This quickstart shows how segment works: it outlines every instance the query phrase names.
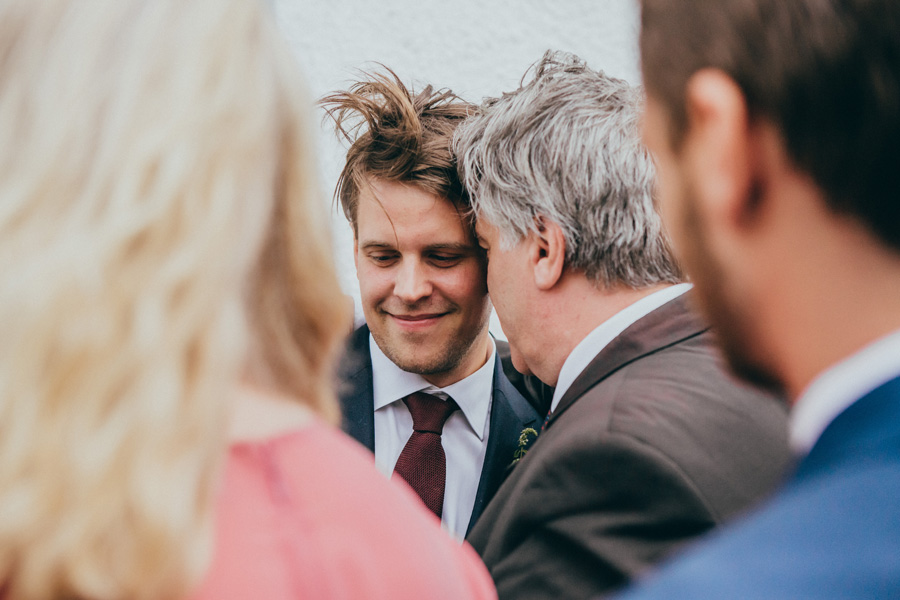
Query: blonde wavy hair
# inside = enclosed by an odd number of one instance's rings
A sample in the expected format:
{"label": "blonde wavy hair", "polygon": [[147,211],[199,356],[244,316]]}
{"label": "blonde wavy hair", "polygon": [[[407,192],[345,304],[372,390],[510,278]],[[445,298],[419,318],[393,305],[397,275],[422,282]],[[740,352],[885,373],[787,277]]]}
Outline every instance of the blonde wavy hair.
{"label": "blonde wavy hair", "polygon": [[[0,508],[0,576],[3,598],[157,599],[185,596],[203,573],[209,560],[215,483],[224,449],[228,402],[251,345],[264,349],[271,379],[332,419],[335,412],[327,369],[346,324],[344,306],[330,263],[328,228],[311,168],[305,129],[309,111],[292,62],[264,6],[252,0],[5,0],[0,3]],[[259,333],[248,336],[248,319]]]}

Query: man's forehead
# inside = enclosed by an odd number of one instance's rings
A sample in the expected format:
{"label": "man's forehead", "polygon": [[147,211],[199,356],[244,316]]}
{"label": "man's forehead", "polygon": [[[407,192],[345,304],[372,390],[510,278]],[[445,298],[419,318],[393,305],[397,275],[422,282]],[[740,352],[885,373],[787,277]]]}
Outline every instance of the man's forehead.
{"label": "man's forehead", "polygon": [[470,234],[472,230],[471,222],[463,210],[450,200],[427,190],[406,183],[377,181],[361,190],[356,214],[358,227],[369,229],[387,225],[396,230],[432,230],[434,235],[443,233],[449,236]]}
{"label": "man's forehead", "polygon": [[480,237],[485,237],[490,235],[490,234],[497,229],[488,221],[482,217],[475,220],[475,230],[476,234]]}
{"label": "man's forehead", "polygon": [[498,245],[501,241],[501,230],[492,222],[480,215],[475,222],[475,234],[480,243],[484,243],[492,245]]}
{"label": "man's forehead", "polygon": [[395,212],[438,213],[452,213],[461,218],[463,213],[451,200],[428,189],[410,182],[400,181],[390,181],[370,178],[364,187],[360,187],[359,203],[381,208],[383,212],[391,213]]}

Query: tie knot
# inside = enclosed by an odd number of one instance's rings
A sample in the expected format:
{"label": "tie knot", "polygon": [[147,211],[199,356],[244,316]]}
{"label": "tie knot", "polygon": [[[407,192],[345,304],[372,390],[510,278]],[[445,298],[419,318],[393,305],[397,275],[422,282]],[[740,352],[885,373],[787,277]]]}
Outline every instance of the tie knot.
{"label": "tie knot", "polygon": [[404,398],[404,402],[408,407],[413,419],[413,430],[419,432],[428,432],[441,435],[444,424],[451,414],[458,409],[458,405],[450,398],[445,401],[426,393],[416,392]]}

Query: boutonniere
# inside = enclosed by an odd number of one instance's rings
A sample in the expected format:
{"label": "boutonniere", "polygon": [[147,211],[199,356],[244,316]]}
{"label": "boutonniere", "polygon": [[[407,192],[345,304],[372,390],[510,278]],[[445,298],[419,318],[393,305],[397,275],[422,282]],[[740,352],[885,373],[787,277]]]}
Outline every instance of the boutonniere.
{"label": "boutonniere", "polygon": [[537,438],[538,432],[534,429],[529,427],[524,429],[523,429],[518,438],[518,447],[514,453],[514,459],[511,464],[517,463],[528,451],[528,447],[533,440]]}

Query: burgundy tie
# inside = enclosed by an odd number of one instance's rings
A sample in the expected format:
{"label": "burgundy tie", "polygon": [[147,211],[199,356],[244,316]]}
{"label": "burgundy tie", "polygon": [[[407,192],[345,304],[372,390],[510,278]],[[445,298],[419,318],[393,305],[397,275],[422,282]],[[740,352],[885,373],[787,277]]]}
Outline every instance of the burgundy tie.
{"label": "burgundy tie", "polygon": [[402,477],[422,499],[426,506],[440,518],[442,514],[446,474],[446,458],[441,442],[441,434],[445,421],[459,406],[451,399],[443,400],[422,392],[416,392],[403,399],[413,418],[413,432],[398,458],[393,475]]}

